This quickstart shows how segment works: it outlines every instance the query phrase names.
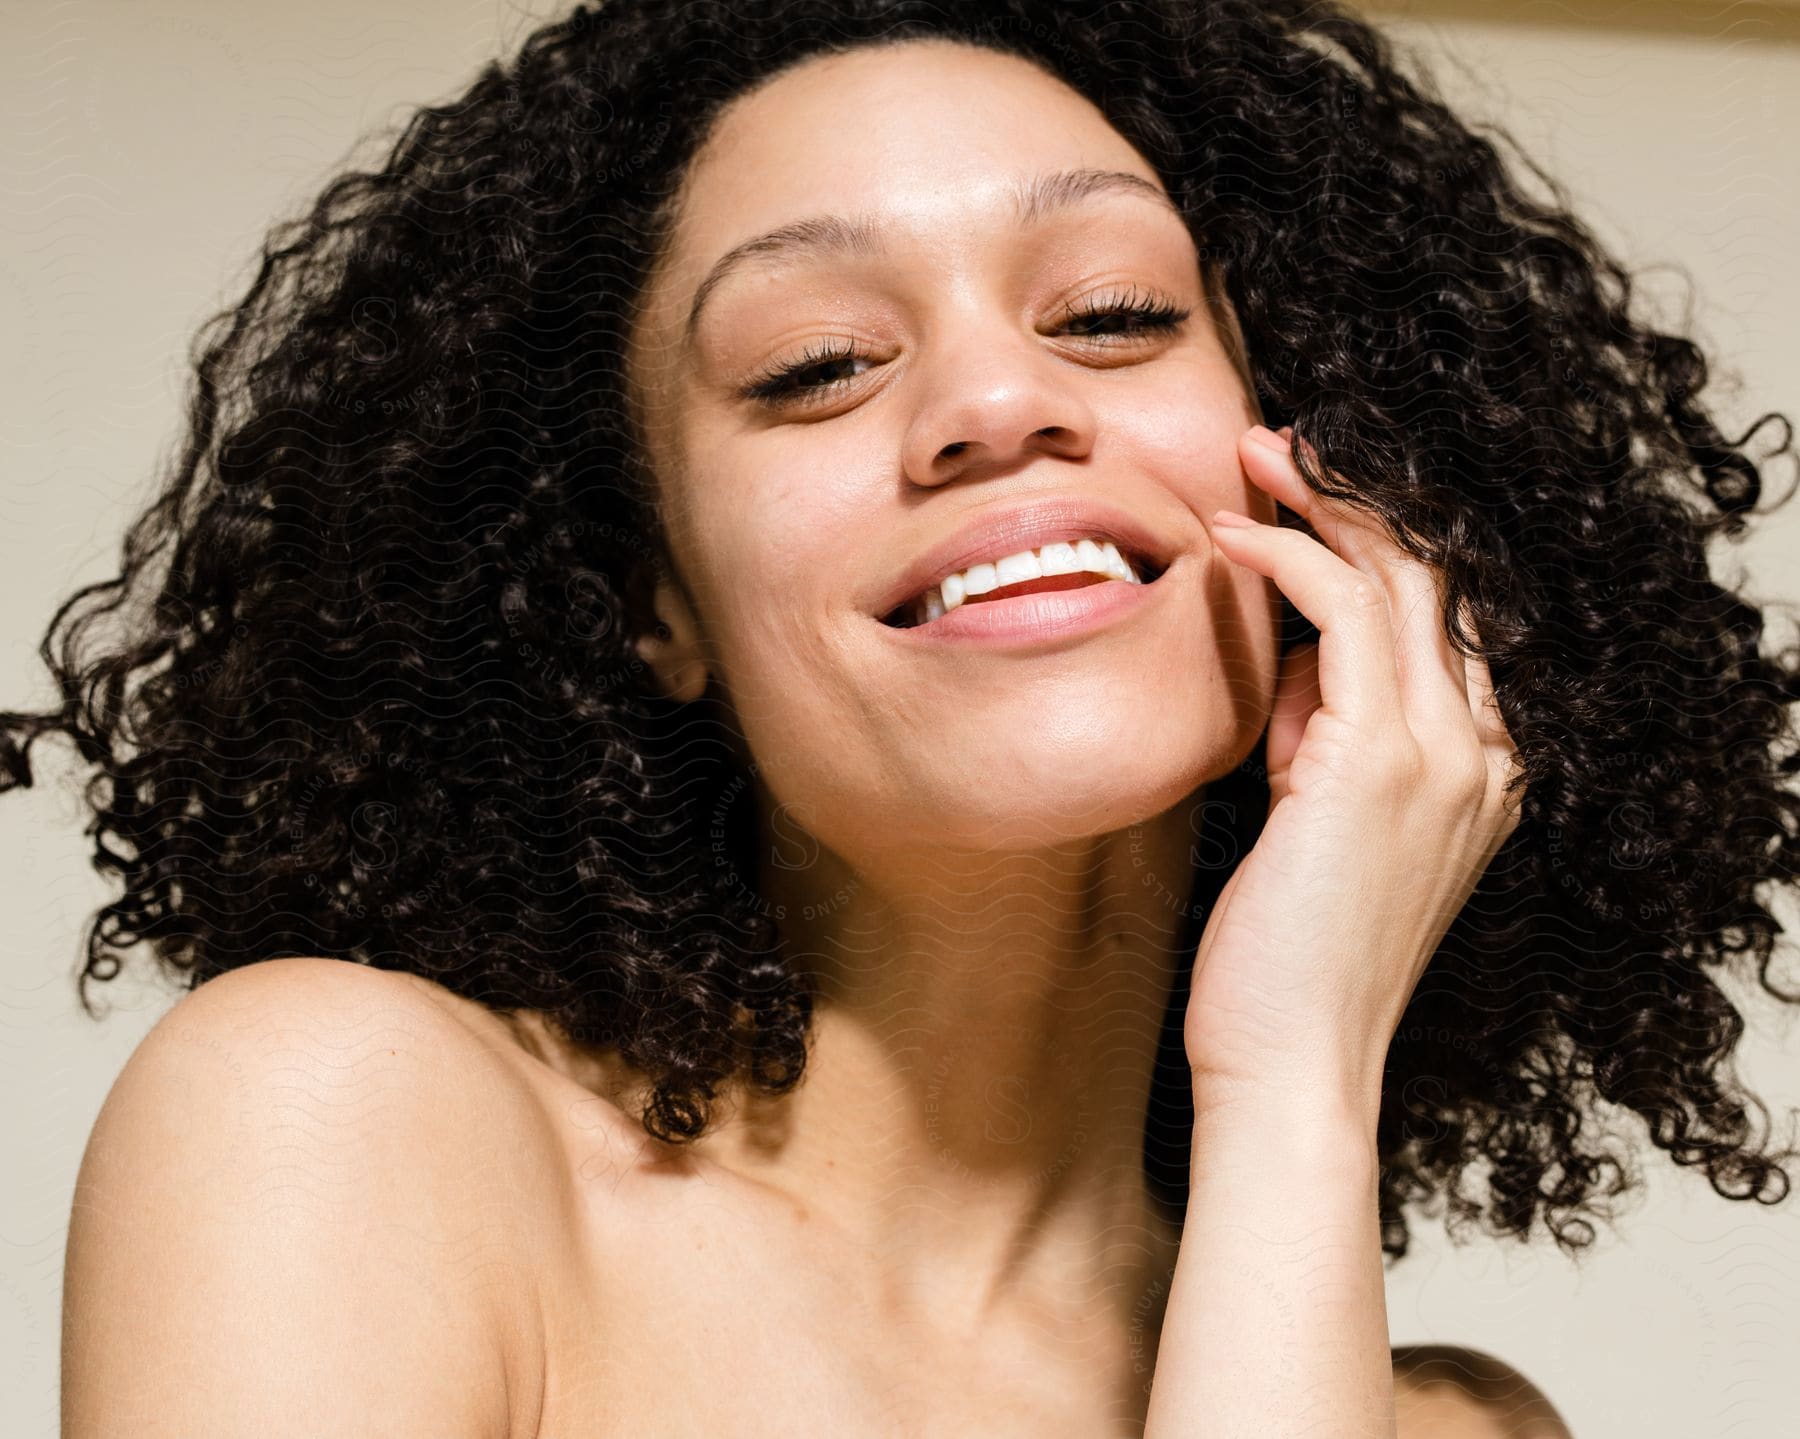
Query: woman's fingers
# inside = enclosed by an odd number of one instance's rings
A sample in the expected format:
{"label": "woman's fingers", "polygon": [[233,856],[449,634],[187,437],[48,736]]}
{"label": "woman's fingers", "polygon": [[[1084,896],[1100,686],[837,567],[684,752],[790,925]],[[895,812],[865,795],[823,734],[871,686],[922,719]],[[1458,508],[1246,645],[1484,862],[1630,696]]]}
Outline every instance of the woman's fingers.
{"label": "woman's fingers", "polygon": [[1429,754],[1442,746],[1468,743],[1474,731],[1468,677],[1462,656],[1452,646],[1445,631],[1445,595],[1441,576],[1397,545],[1375,519],[1342,502],[1317,495],[1300,474],[1286,442],[1276,448],[1257,438],[1271,433],[1259,426],[1249,432],[1243,446],[1247,473],[1260,486],[1301,517],[1342,559],[1379,584],[1387,600],[1395,647],[1394,661],[1403,712],[1415,738]]}
{"label": "woman's fingers", "polygon": [[[1467,697],[1483,746],[1498,747],[1510,752],[1514,746],[1499,709],[1488,664],[1484,656],[1478,652],[1464,662]],[[1471,605],[1465,600],[1461,612],[1462,628],[1473,637],[1480,638]]]}
{"label": "woman's fingers", "polygon": [[1290,649],[1279,671],[1265,747],[1271,806],[1279,802],[1289,792],[1292,763],[1299,750],[1310,718],[1323,702],[1319,677],[1318,642],[1308,642]]}
{"label": "woman's fingers", "polygon": [[[1504,793],[1521,768],[1520,756],[1499,707],[1488,664],[1484,656],[1478,653],[1466,662],[1468,699],[1482,747],[1497,789]],[[1509,830],[1517,825],[1520,815],[1517,797],[1508,797],[1505,802],[1510,821]],[[1478,633],[1471,612],[1465,601],[1464,626],[1472,636]]]}
{"label": "woman's fingers", "polygon": [[1300,531],[1265,525],[1225,510],[1214,516],[1211,536],[1228,558],[1272,579],[1301,613],[1319,629],[1318,684],[1325,708],[1374,735],[1394,716],[1403,712],[1386,596],[1381,585]]}

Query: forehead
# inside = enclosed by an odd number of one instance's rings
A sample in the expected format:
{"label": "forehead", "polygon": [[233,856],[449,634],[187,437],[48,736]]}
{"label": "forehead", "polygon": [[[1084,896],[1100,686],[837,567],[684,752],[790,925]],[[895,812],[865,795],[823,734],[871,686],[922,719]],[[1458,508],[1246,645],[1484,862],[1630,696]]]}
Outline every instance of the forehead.
{"label": "forehead", "polygon": [[1161,186],[1154,169],[1086,96],[1024,57],[931,37],[861,48],[806,60],[734,100],[724,110],[682,179],[665,250],[651,283],[641,317],[652,332],[672,337],[707,270],[728,248],[782,225],[820,215],[870,217],[898,244],[917,242],[948,252],[978,228],[1012,223],[1015,197],[1033,177],[1082,167],[1128,172]]}

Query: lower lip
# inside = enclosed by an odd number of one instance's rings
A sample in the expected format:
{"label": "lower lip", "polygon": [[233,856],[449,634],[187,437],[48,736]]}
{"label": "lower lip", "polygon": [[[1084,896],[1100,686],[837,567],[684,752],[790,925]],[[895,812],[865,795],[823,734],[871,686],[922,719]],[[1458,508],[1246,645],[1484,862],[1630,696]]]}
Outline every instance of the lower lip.
{"label": "lower lip", "polygon": [[954,643],[1018,648],[1070,639],[1099,630],[1141,609],[1167,577],[1167,570],[1153,582],[1136,584],[1110,579],[1077,588],[1021,595],[997,600],[967,601],[933,621],[906,628],[883,626],[902,642],[920,644]]}

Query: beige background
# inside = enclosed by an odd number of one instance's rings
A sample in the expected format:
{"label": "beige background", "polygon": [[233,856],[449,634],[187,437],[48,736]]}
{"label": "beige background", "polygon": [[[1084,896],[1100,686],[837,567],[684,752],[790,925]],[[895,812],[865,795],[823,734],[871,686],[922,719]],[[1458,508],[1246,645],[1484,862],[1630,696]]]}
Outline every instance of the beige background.
{"label": "beige background", "polygon": [[[373,161],[358,137],[404,120],[410,105],[450,97],[489,55],[508,50],[561,5],[548,0],[312,0],[303,5],[227,5],[221,0],[0,0],[0,455],[0,704],[17,707],[49,695],[34,649],[53,608],[74,586],[115,574],[119,537],[180,438],[190,340],[199,321],[241,292],[266,225],[293,212],[350,159]],[[1646,273],[1643,298],[1678,326],[1695,284],[1689,328],[1717,359],[1715,399],[1730,430],[1771,407],[1800,417],[1800,287],[1792,263],[1800,221],[1800,5],[1390,0],[1376,13],[1434,63],[1447,93],[1476,115],[1498,118],[1575,193],[1585,216]],[[1620,1123],[1617,1130],[1642,1160],[1649,1187],[1577,1266],[1542,1238],[1528,1248],[1482,1240],[1455,1250],[1428,1220],[1388,1284],[1392,1339],[1473,1344],[1514,1362],[1549,1394],[1582,1439],[1694,1439],[1793,1432],[1800,1403],[1800,1194],[1772,1210],[1723,1200]],[[75,1008],[71,978],[82,924],[106,893],[91,869],[67,750],[41,747],[39,788],[0,801],[0,903],[5,915],[1,993],[4,1189],[0,1196],[0,1433],[25,1439],[55,1435],[62,1251],[72,1186],[85,1138],[113,1077],[171,995],[125,981],[103,988],[117,1008],[98,1025]],[[1800,1089],[1800,1031],[1771,1001],[1751,1002],[1742,1073],[1771,1103],[1779,1135],[1791,1141]],[[1762,599],[1800,600],[1800,503],[1718,561]],[[1783,490],[1794,474],[1785,461],[1768,478]]]}

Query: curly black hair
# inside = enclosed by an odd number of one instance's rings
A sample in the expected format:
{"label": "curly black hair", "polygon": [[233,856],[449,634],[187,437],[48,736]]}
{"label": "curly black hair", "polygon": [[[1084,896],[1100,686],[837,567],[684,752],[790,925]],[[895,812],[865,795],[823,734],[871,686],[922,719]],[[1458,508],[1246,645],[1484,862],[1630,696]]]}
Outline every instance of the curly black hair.
{"label": "curly black hair", "polygon": [[[1730,1198],[1781,1199],[1793,1150],[1763,1153],[1728,1067],[1745,1022],[1719,980],[1735,965],[1790,1003],[1769,975],[1777,924],[1758,888],[1796,879],[1796,656],[1762,653],[1763,609],[1709,577],[1707,540],[1740,536],[1763,491],[1747,442],[1772,419],[1792,454],[1792,423],[1773,412],[1730,439],[1700,403],[1709,364],[1695,343],[1632,318],[1632,277],[1570,213],[1566,191],[1525,159],[1546,193],[1532,199],[1486,136],[1456,117],[1370,24],[1317,0],[608,0],[542,26],[453,100],[417,111],[378,170],[342,173],[303,215],[274,227],[247,295],[201,328],[185,444],[161,494],[130,527],[119,576],[64,601],[40,648],[61,689],[56,709],[0,715],[4,786],[31,785],[30,746],[46,731],[69,735],[88,766],[95,865],[125,886],[90,922],[77,988],[116,977],[122,951],[148,940],[164,972],[191,985],[258,959],[317,954],[417,973],[501,1011],[531,1009],[650,1077],[639,1119],[662,1142],[699,1137],[725,1084],[785,1094],[803,1073],[814,996],[751,883],[748,757],[715,704],[661,697],[633,647],[668,555],[624,371],[624,343],[685,166],[725,102],[807,56],[933,35],[1029,58],[1087,96],[1157,169],[1238,317],[1263,415],[1314,445],[1307,483],[1365,508],[1448,579],[1451,641],[1486,658],[1526,774],[1522,820],[1444,939],[1391,1040],[1378,1129],[1383,1250],[1406,1253],[1405,1202],[1447,1196],[1452,1230],[1485,1212],[1492,1232],[1527,1239],[1539,1211],[1566,1250],[1592,1242],[1584,1208],[1629,1186],[1618,1159],[1588,1144],[1583,1121],[1599,1098],[1642,1115],[1654,1143]],[[1183,960],[1269,802],[1259,750],[1205,793],[1208,829],[1184,911]],[[1177,967],[1145,1138],[1151,1184],[1179,1216],[1193,1112],[1179,1033],[1188,973]],[[1486,1161],[1486,1207],[1461,1194],[1461,1172]],[[1283,644],[1317,636],[1284,602]]]}

